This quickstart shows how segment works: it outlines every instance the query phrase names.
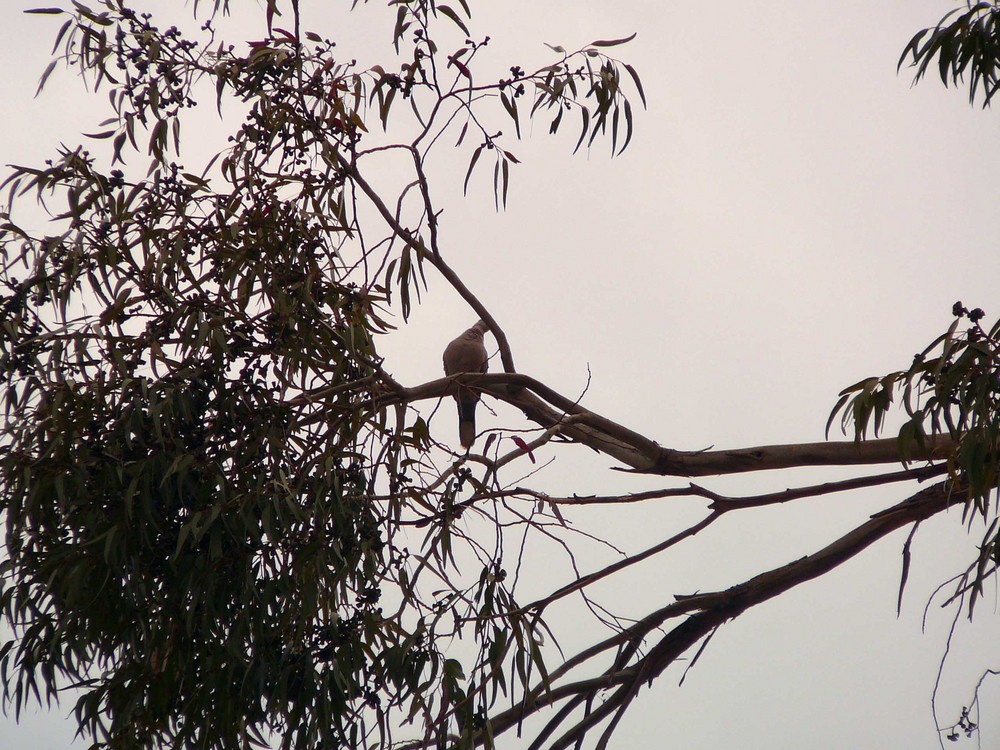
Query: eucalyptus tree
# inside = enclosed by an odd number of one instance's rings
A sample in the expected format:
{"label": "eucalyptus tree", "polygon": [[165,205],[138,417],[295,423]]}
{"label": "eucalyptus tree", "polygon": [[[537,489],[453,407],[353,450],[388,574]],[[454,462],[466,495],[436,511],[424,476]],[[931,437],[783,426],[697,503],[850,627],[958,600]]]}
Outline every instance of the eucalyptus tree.
{"label": "eucalyptus tree", "polygon": [[[836,567],[888,534],[958,505],[985,526],[981,552],[954,586],[971,608],[999,559],[996,514],[1000,324],[983,326],[984,312],[956,304],[954,324],[902,370],[845,388],[827,426],[840,423],[853,440],[690,452],[665,447],[519,370],[498,309],[488,309],[453,268],[428,160],[454,147],[469,161],[460,182],[486,170],[498,210],[506,203],[515,143],[527,121],[542,120],[551,133],[572,127],[576,149],[605,144],[616,154],[628,147],[645,94],[637,70],[616,56],[628,39],[598,40],[576,51],[553,45],[548,64],[487,82],[478,70],[489,37],[476,34],[466,1],[397,0],[386,37],[388,63],[364,67],[339,55],[334,39],[304,26],[298,0],[266,0],[266,38],[230,44],[225,1],[194,3],[195,25],[171,3],[150,14],[128,0],[94,0],[30,12],[62,20],[40,90],[60,63],[107,96],[108,115],[79,146],[62,146],[46,164],[13,166],[4,184],[7,206],[0,232],[4,427],[0,444],[0,505],[6,526],[0,607],[12,635],[0,648],[4,699],[16,709],[74,687],[79,729],[106,748],[201,747],[490,747],[544,708],[531,747],[565,748],[589,737],[603,748],[641,688],[683,657],[697,657],[716,629],[750,608]],[[810,555],[721,590],[677,597],[626,623],[593,611],[613,627],[610,635],[571,655],[551,648],[550,610],[629,568],[680,545],[725,516],[809,497],[899,483],[899,500]],[[597,570],[582,571],[540,599],[520,601],[516,574],[527,537],[554,538],[573,556],[572,505],[640,502],[673,495],[707,499],[707,514],[690,528]],[[559,497],[521,477],[543,444],[565,454],[592,448],[634,473],[685,478],[805,466],[872,465],[864,476],[755,496],[729,497],[692,483],[634,494]],[[381,346],[428,291],[429,274],[450,285],[497,342],[499,372],[454,374],[426,383],[400,383],[384,364]],[[469,451],[454,451],[427,408],[455,393],[479,394],[516,406],[532,425],[488,430]],[[226,138],[196,167],[181,165],[181,146],[192,141],[192,108],[216,106]],[[948,45],[927,46],[917,37],[906,50],[923,66]],[[19,219],[35,200],[51,214],[42,231]],[[886,415],[897,402],[906,414],[897,436],[882,437]],[[399,188],[381,180],[388,159]]]}

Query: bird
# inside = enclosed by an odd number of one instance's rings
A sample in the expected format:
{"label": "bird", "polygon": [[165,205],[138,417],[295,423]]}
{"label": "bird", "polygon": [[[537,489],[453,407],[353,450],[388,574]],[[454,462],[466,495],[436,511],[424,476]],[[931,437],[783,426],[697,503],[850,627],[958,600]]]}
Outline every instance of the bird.
{"label": "bird", "polygon": [[[484,320],[479,320],[476,324],[451,341],[444,350],[443,359],[444,373],[449,376],[461,373],[486,373],[488,369],[488,359],[484,341],[484,334],[488,328]],[[480,394],[467,386],[462,386],[453,394],[458,406],[459,422],[459,436],[462,447],[469,449],[473,445],[476,433],[475,422],[475,412],[477,404],[480,399]]]}

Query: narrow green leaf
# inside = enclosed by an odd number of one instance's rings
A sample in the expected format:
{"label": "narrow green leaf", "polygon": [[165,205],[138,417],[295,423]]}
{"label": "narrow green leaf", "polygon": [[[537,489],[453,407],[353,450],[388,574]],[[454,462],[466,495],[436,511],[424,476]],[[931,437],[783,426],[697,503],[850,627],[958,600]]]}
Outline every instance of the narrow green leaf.
{"label": "narrow green leaf", "polygon": [[642,84],[637,72],[633,66],[625,62],[623,65],[630,76],[636,88],[644,107],[646,107],[647,103]]}
{"label": "narrow green leaf", "polygon": [[392,87],[387,87],[388,91],[379,90],[379,117],[385,131],[390,109],[396,93],[396,89]]}
{"label": "narrow green leaf", "polygon": [[52,49],[51,54],[55,54],[66,32],[72,25],[75,19],[71,18],[68,18],[62,25],[55,38]]}
{"label": "narrow green leaf", "polygon": [[455,145],[457,147],[461,145],[468,130],[469,120],[466,120],[461,130],[457,141]]}
{"label": "narrow green leaf", "polygon": [[475,165],[480,157],[485,144],[481,144],[475,151],[470,161],[469,167],[466,175],[463,187],[463,193],[467,194],[468,185]]}
{"label": "narrow green leaf", "polygon": [[918,50],[920,41],[927,33],[930,29],[923,29],[913,36],[909,42],[905,47],[897,63],[897,72],[900,70],[908,54],[912,54],[913,60],[910,64],[914,64],[918,58]]}
{"label": "narrow green leaf", "polygon": [[549,133],[554,135],[558,130],[563,114],[565,110],[563,107],[560,107],[555,118],[554,117],[550,124]]}
{"label": "narrow green leaf", "polygon": [[468,28],[458,15],[450,6],[440,4],[436,6],[437,11],[443,14],[451,20],[468,36],[470,32]]}
{"label": "narrow green leaf", "polygon": [[623,100],[623,105],[626,127],[626,136],[623,144],[621,148],[618,152],[619,155],[624,152],[631,140],[633,133],[633,124],[631,108],[628,98]]}
{"label": "narrow green leaf", "polygon": [[618,133],[620,108],[616,106],[613,111],[612,122],[612,140],[611,145],[612,157],[616,152]]}
{"label": "narrow green leaf", "polygon": [[577,152],[582,144],[588,132],[590,116],[589,115],[589,111],[585,108],[581,108],[582,126],[581,134],[575,147],[573,153]]}
{"label": "narrow green leaf", "polygon": [[509,180],[509,161],[505,159],[502,162],[502,202],[504,207],[506,209]]}
{"label": "narrow green leaf", "polygon": [[600,47],[609,47],[618,46],[627,43],[637,37],[635,32],[627,37],[618,39],[608,40],[598,40],[591,43],[591,46]]}
{"label": "narrow green leaf", "polygon": [[35,93],[36,98],[40,94],[47,80],[55,68],[58,60],[52,60],[45,69],[41,77]]}
{"label": "narrow green leaf", "polygon": [[516,101],[507,96],[505,92],[501,92],[500,97],[503,105],[508,114],[514,122],[518,139],[520,139],[521,135]]}
{"label": "narrow green leaf", "polygon": [[495,207],[498,212],[500,208],[500,159],[497,159],[494,166],[493,185],[494,191]]}
{"label": "narrow green leaf", "polygon": [[148,149],[148,153],[153,156],[156,161],[162,161],[164,157],[164,148],[167,129],[168,126],[166,121],[161,119],[157,121],[150,136]]}
{"label": "narrow green leaf", "polygon": [[393,44],[397,54],[399,51],[399,42],[409,25],[409,24],[405,22],[407,9],[404,5],[400,5],[397,12],[393,34]]}

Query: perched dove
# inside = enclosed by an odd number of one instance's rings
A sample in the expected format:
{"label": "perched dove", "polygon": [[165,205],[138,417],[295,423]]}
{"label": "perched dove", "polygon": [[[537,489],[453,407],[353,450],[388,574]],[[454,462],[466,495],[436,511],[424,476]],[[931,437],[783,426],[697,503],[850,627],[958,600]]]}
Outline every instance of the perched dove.
{"label": "perched dove", "polygon": [[[484,343],[484,335],[488,326],[481,320],[449,343],[444,352],[443,362],[446,375],[454,375],[460,373],[486,373],[488,368],[487,352]],[[465,448],[469,448],[473,445],[476,433],[475,422],[475,410],[480,397],[479,392],[462,385],[455,395],[458,406],[460,443]]]}

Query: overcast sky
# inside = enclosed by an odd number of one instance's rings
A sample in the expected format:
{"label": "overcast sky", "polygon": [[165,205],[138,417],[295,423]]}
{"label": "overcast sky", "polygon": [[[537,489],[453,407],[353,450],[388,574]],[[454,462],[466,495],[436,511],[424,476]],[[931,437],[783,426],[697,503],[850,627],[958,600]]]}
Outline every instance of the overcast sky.
{"label": "overcast sky", "polygon": [[[473,4],[473,36],[491,35],[486,63],[501,73],[514,63],[530,70],[551,60],[542,41],[577,48],[595,39],[639,35],[617,54],[640,70],[649,103],[626,155],[610,160],[605,143],[572,156],[575,129],[552,139],[543,119],[509,147],[523,163],[513,170],[508,209],[495,212],[486,169],[465,199],[460,192],[467,152],[434,163],[444,254],[504,327],[519,368],[574,399],[592,378],[583,405],[670,447],[690,450],[818,440],[840,389],[865,377],[901,368],[947,325],[956,299],[999,316],[997,243],[1000,236],[1000,118],[969,104],[965,91],[946,90],[932,77],[913,89],[910,72],[895,73],[897,58],[910,37],[956,5],[951,0],[694,2],[511,1]],[[967,537],[956,511],[920,527],[901,617],[895,611],[903,531],[835,571],[750,612],[721,630],[680,689],[676,667],[642,693],[615,736],[614,748],[938,748],[929,701],[953,613],[932,607],[922,634],[922,613],[931,591],[970,561],[978,536]],[[603,602],[621,614],[642,615],[675,594],[724,587],[814,551],[903,495],[882,489],[736,515],[672,555],[658,558],[601,593]],[[2,9],[0,163],[37,163],[104,117],[105,98],[76,94],[72,75],[57,76],[39,99],[32,98],[59,22],[18,12],[44,3],[7,0]],[[430,293],[400,333],[381,342],[390,372],[407,385],[439,377],[441,350],[476,318],[445,285],[432,279]],[[704,501],[675,500],[639,507],[571,510],[574,524],[610,535],[626,550],[642,550],[702,516]],[[994,591],[972,625],[962,622],[943,674],[938,709],[943,723],[955,720],[982,668],[1000,666]],[[672,485],[607,471],[612,462],[583,449],[565,449],[538,481],[552,492],[606,493]],[[349,22],[321,16],[315,0],[304,1],[305,25],[340,41],[345,54],[369,64],[390,58],[389,28],[363,28],[380,13],[365,8]],[[0,725],[1,747],[66,748],[73,731],[68,706]],[[749,494],[848,475],[825,469],[705,480],[718,493]],[[1000,747],[1000,689],[990,684],[984,692],[982,747]],[[498,408],[496,416],[481,412],[479,427],[520,426],[518,414]],[[608,561],[596,550],[591,570]],[[229,122],[218,128],[221,149]],[[259,23],[246,38],[264,36]]]}

